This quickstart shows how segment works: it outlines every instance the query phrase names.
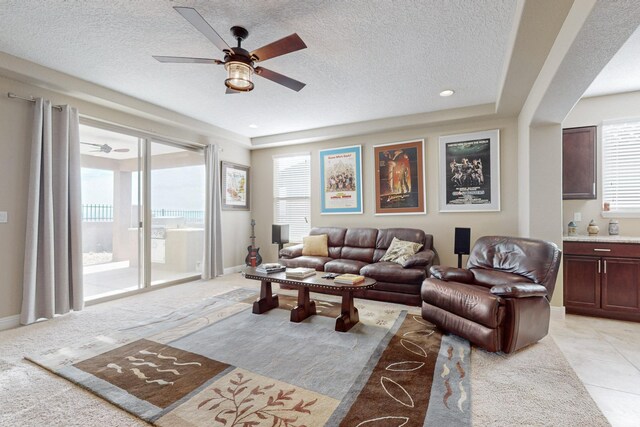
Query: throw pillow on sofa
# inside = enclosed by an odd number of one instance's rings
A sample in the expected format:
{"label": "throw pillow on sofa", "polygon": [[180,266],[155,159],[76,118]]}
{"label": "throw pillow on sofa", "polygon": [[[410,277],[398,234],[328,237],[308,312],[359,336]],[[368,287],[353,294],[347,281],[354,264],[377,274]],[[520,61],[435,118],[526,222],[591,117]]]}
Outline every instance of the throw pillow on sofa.
{"label": "throw pillow on sofa", "polygon": [[384,255],[380,260],[381,261],[396,262],[404,267],[410,257],[416,254],[420,250],[423,245],[415,242],[401,240],[394,237],[391,244]]}
{"label": "throw pillow on sofa", "polygon": [[319,256],[328,257],[328,238],[327,234],[322,234],[320,235],[316,235],[303,237],[303,243],[302,256]]}

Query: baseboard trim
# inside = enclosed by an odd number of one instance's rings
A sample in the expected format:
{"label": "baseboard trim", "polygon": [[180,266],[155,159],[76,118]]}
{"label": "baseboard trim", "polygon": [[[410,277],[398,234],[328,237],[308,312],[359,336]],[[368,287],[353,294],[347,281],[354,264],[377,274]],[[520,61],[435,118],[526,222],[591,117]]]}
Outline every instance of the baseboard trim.
{"label": "baseboard trim", "polygon": [[550,306],[551,309],[550,314],[551,318],[552,318],[556,320],[564,320],[565,318],[566,311],[564,306]]}
{"label": "baseboard trim", "polygon": [[224,268],[223,273],[225,275],[234,273],[238,273],[242,272],[244,265],[236,265],[238,266],[227,267],[229,268]]}
{"label": "baseboard trim", "polygon": [[20,326],[20,316],[18,315],[12,315],[14,316],[3,317],[5,318],[0,318],[0,331],[14,328]]}

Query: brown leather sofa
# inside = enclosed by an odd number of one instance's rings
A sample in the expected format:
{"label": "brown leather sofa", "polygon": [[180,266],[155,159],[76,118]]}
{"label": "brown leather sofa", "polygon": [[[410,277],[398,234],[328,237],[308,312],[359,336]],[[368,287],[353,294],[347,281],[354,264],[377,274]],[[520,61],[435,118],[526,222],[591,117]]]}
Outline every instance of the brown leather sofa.
{"label": "brown leather sofa", "polygon": [[[437,255],[433,247],[433,237],[422,230],[407,228],[393,228],[385,229],[361,228],[318,227],[311,230],[310,235],[326,234],[328,238],[328,257],[302,255],[303,244],[283,248],[280,252],[280,263],[288,267],[307,267],[326,272],[359,274],[377,280],[375,288],[356,292],[353,296],[417,306],[421,304],[420,293],[421,284],[428,275],[429,268],[437,261]],[[420,251],[410,258],[404,267],[396,262],[379,262],[395,237],[401,240],[421,243],[423,246]]]}
{"label": "brown leather sofa", "polygon": [[423,282],[421,293],[422,301],[422,317],[439,328],[465,338],[488,351],[510,353],[536,342],[548,334],[550,313],[549,301],[553,294],[562,252],[554,243],[531,239],[495,236],[487,236],[477,240],[470,254],[466,269],[438,266],[431,267],[431,276]]}

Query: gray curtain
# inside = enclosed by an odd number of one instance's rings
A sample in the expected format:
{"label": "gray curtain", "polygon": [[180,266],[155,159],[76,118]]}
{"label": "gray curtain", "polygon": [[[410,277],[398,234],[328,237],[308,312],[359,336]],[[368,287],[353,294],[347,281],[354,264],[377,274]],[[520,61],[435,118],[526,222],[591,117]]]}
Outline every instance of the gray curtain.
{"label": "gray curtain", "polygon": [[26,236],[22,311],[20,320],[22,324],[28,324],[42,318],[51,318],[55,315],[83,309],[81,214],[79,131],[78,113],[76,109],[63,106],[61,111],[52,108],[51,102],[38,98],[35,103],[33,128]]}
{"label": "gray curtain", "polygon": [[219,163],[218,149],[216,145],[208,145],[205,149],[206,187],[204,257],[202,279],[211,279],[223,274],[223,267],[221,211],[220,162]]}

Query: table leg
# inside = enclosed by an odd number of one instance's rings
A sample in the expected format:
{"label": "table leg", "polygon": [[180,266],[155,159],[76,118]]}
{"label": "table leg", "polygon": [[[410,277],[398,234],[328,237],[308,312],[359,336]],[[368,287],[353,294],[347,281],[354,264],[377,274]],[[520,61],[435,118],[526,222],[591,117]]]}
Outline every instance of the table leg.
{"label": "table leg", "polygon": [[272,286],[271,282],[262,280],[261,285],[260,298],[254,302],[252,312],[255,314],[261,314],[279,306],[278,296],[272,293]]}
{"label": "table leg", "polygon": [[309,292],[309,288],[305,287],[298,288],[298,297],[297,306],[291,310],[291,314],[290,321],[298,323],[302,321],[312,315],[316,315],[316,307],[315,302],[310,300]]}
{"label": "table leg", "polygon": [[358,310],[354,305],[353,295],[352,292],[343,292],[342,297],[341,314],[336,320],[336,325],[335,330],[341,332],[346,332],[352,328],[359,320]]}

